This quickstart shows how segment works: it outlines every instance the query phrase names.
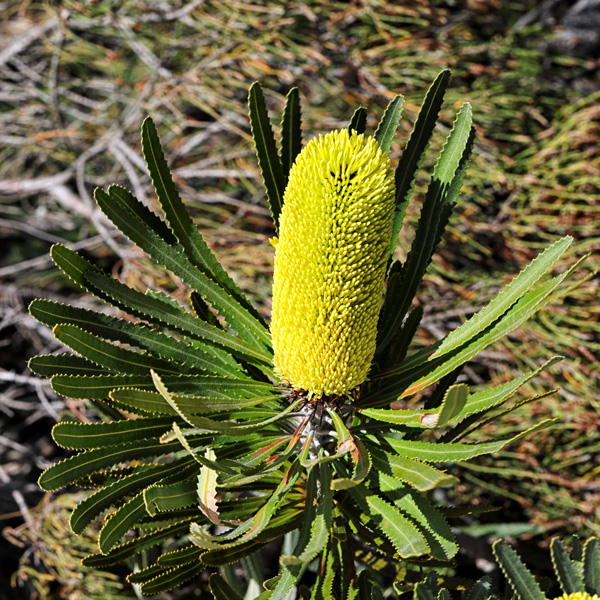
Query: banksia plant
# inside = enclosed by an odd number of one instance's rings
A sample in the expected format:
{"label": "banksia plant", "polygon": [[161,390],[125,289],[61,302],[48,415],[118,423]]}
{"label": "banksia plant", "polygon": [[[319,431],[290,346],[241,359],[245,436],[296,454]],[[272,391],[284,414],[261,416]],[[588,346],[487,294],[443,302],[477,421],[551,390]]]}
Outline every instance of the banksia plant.
{"label": "banksia plant", "polygon": [[[473,442],[463,441],[485,423],[515,409],[524,401],[512,400],[522,385],[560,359],[556,357],[500,386],[474,391],[457,379],[463,364],[578,283],[569,283],[575,266],[553,277],[548,273],[572,241],[568,237],[557,241],[525,268],[493,301],[447,337],[417,351],[410,346],[424,311],[412,303],[456,202],[475,140],[469,104],[461,107],[433,171],[409,254],[403,264],[392,257],[414,182],[434,129],[450,75],[443,71],[429,90],[394,174],[388,158],[402,111],[402,96],[392,99],[373,135],[366,133],[366,109],[357,109],[347,128],[313,140],[302,149],[298,89],[290,91],[284,111],[278,150],[260,86],[254,83],[249,94],[250,122],[275,229],[275,268],[271,327],[218,263],[194,224],[172,180],[153,122],[147,118],[142,127],[142,148],[160,206],[159,216],[118,185],[96,190],[97,204],[119,229],[154,260],[190,287],[189,303],[183,304],[160,292],[130,288],[64,246],[53,246],[52,259],[72,281],[121,311],[115,316],[38,299],[29,308],[73,353],[33,357],[29,366],[34,372],[50,378],[55,392],[91,402],[101,419],[96,423],[79,423],[72,416],[53,427],[54,441],[77,454],[48,468],[40,477],[40,486],[49,492],[75,483],[92,491],[72,512],[71,527],[77,534],[103,516],[98,552],[83,563],[100,569],[125,562],[133,571],[129,578],[146,595],[168,590],[212,568],[210,587],[216,599],[234,600],[241,596],[226,580],[230,564],[243,560],[249,581],[264,587],[260,599],[283,600],[293,588],[313,582],[312,598],[370,598],[377,586],[377,563],[450,564],[459,547],[447,520],[476,510],[468,506],[437,506],[430,491],[458,482],[446,465],[501,449],[515,439],[554,423],[544,420],[513,438]],[[282,535],[286,538],[277,576],[263,582],[258,552]],[[404,399],[422,392],[418,406],[406,408]]]}

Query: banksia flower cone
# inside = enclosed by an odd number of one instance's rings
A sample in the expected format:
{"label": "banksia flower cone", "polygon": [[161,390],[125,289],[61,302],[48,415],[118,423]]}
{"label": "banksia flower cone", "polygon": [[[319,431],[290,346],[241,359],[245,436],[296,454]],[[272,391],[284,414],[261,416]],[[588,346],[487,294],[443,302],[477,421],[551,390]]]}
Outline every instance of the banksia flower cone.
{"label": "banksia flower cone", "polygon": [[375,349],[378,316],[380,307],[395,204],[394,180],[389,161],[373,138],[340,129],[312,140],[298,156],[290,172],[280,219],[279,239],[276,246],[271,330],[275,355],[274,364],[279,377],[295,389],[304,389],[316,397],[345,394],[364,381],[369,370]]}

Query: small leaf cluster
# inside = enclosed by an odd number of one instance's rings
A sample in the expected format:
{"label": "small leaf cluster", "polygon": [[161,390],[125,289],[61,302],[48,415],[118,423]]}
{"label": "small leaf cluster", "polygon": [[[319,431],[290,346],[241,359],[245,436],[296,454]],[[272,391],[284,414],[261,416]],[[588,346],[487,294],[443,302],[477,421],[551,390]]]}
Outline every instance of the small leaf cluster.
{"label": "small leaf cluster", "polygon": [[[396,201],[385,296],[379,319],[376,353],[367,380],[347,396],[317,399],[298,393],[276,379],[268,325],[220,265],[198,231],[172,180],[152,119],[144,120],[141,145],[162,212],[159,216],[118,185],[94,192],[99,207],[124,235],[191,289],[186,306],[159,292],[143,292],[126,285],[62,245],[53,246],[51,256],[59,268],[79,286],[121,311],[120,317],[37,299],[29,309],[73,353],[34,357],[30,369],[50,379],[55,392],[94,404],[102,423],[59,422],[52,431],[56,443],[77,453],[49,468],[40,477],[40,486],[49,492],[73,484],[93,490],[72,512],[71,529],[79,534],[98,517],[105,515],[99,538],[99,553],[84,559],[86,565],[101,568],[136,560],[170,541],[171,549],[128,577],[147,595],[173,588],[207,570],[237,562],[284,535],[298,529],[298,541],[291,554],[281,556],[279,575],[266,582],[261,599],[282,600],[312,565],[319,564],[311,598],[370,598],[375,592],[370,564],[378,558],[448,564],[459,549],[447,519],[475,510],[467,507],[435,507],[431,491],[457,482],[446,465],[496,451],[524,435],[553,424],[544,420],[513,438],[470,443],[463,439],[491,420],[518,408],[519,402],[507,405],[522,385],[558,360],[557,356],[501,386],[474,392],[457,379],[464,364],[574,285],[567,282],[575,267],[553,277],[547,274],[572,241],[567,236],[544,251],[487,306],[445,338],[415,352],[410,347],[424,312],[413,300],[456,203],[475,139],[470,106],[461,107],[434,169],[406,262],[392,258],[414,183],[435,128],[450,74],[445,70],[430,87],[395,173]],[[253,84],[249,97],[251,126],[276,232],[289,171],[302,147],[299,90],[290,91],[282,119],[280,150],[275,140],[260,85]],[[373,137],[387,154],[402,115],[402,97],[392,99]],[[218,575],[210,581],[216,598],[237,597]],[[402,400],[438,384],[417,408],[406,409]],[[348,126],[362,134],[366,129],[366,109],[359,108]]]}
{"label": "small leaf cluster", "polygon": [[[553,538],[550,545],[551,563],[562,594],[557,600],[596,600],[600,595],[600,539],[593,537],[589,539],[582,545],[579,538],[574,537],[572,552],[568,552],[560,538]],[[547,600],[548,596],[529,569],[525,565],[514,550],[503,540],[498,540],[492,547],[496,559],[507,580],[514,598],[521,600]],[[438,590],[433,577],[428,577],[425,581],[417,584],[414,591],[414,600],[450,600],[451,597],[447,589]],[[466,600],[495,600],[497,596],[491,595],[492,579],[486,575],[476,582],[466,596]]]}

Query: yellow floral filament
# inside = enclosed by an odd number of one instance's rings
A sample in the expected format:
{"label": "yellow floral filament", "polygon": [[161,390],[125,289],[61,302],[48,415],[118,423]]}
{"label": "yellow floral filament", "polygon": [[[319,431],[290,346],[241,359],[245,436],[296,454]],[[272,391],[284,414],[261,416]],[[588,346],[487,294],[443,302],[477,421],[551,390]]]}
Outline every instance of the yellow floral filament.
{"label": "yellow floral filament", "polygon": [[298,156],[290,174],[285,193],[275,257],[272,320],[271,330],[275,355],[274,362],[278,375],[295,389],[305,389],[316,397],[345,394],[365,380],[375,351],[377,324],[382,295],[395,201],[394,179],[389,160],[374,139],[341,129],[311,140]]}

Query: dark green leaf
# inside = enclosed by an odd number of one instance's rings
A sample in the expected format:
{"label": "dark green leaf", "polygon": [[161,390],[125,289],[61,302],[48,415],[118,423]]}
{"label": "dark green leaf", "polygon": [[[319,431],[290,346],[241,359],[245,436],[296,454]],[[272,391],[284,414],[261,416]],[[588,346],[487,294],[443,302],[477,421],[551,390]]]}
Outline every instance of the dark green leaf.
{"label": "dark green leaf", "polygon": [[189,528],[189,524],[190,518],[188,520],[155,530],[150,533],[136,538],[116,547],[106,555],[98,554],[88,556],[82,559],[83,566],[102,568],[123,562],[128,558],[137,554],[177,535],[184,534]]}
{"label": "dark green leaf", "polygon": [[546,597],[532,575],[521,561],[515,551],[502,539],[493,544],[492,548],[498,562],[510,585],[520,600],[546,600]]}
{"label": "dark green leaf", "polygon": [[441,236],[440,225],[449,216],[444,213],[449,211],[456,200],[460,186],[452,185],[455,176],[461,183],[464,176],[464,170],[459,169],[459,165],[464,164],[472,146],[470,139],[472,117],[470,106],[465,103],[458,114],[452,130],[441,153],[426,194],[414,239],[408,256],[402,270],[401,281],[401,297],[395,298],[386,296],[386,301],[392,302],[395,307],[393,320],[388,324],[388,329],[381,333],[377,352],[381,352],[395,335],[410,307]]}
{"label": "dark green leaf", "polygon": [[209,582],[210,588],[215,600],[243,600],[243,598],[230,586],[220,574],[215,573],[210,576]]}
{"label": "dark green leaf", "polygon": [[596,594],[600,596],[600,539],[595,537],[590,539],[584,544],[583,557],[583,571],[585,590],[592,595]]}
{"label": "dark green leaf", "polygon": [[71,324],[104,338],[109,339],[144,348],[161,356],[217,374],[243,377],[240,366],[221,350],[208,346],[201,347],[198,341],[194,346],[138,323],[134,323],[101,313],[44,300],[33,300],[30,306],[30,314],[39,321],[52,327],[59,324]]}
{"label": "dark green leaf", "polygon": [[122,499],[147,487],[173,474],[188,471],[193,474],[197,471],[193,459],[188,456],[170,463],[143,467],[137,467],[137,471],[116,481],[82,500],[76,507],[71,515],[70,526],[74,533],[79,534],[99,515],[106,509],[116,504]]}
{"label": "dark green leaf", "polygon": [[61,422],[54,426],[52,433],[54,439],[59,446],[72,449],[83,449],[98,448],[143,439],[156,438],[172,428],[173,417],[152,418],[128,419],[114,422],[98,423],[83,423]]}
{"label": "dark green leaf", "polygon": [[438,76],[428,91],[416,121],[414,128],[399,162],[395,175],[396,191],[396,210],[394,217],[390,248],[390,257],[393,253],[406,210],[414,185],[417,175],[434,130],[443,99],[450,77],[450,70],[444,70]]}
{"label": "dark green leaf", "polygon": [[578,568],[573,563],[562,543],[558,538],[553,538],[550,548],[551,552],[551,559],[562,590],[565,595],[581,592],[584,588],[583,580]]}
{"label": "dark green leaf", "polygon": [[83,477],[100,471],[108,467],[133,460],[144,458],[166,455],[182,446],[177,442],[163,443],[151,440],[142,440],[137,442],[129,443],[86,451],[51,466],[41,474],[38,482],[41,488],[46,491],[53,491],[77,481]]}
{"label": "dark green leaf", "polygon": [[28,365],[31,371],[41,376],[50,377],[57,374],[74,375],[93,375],[108,374],[108,371],[102,367],[79,356],[68,354],[61,354],[59,355],[39,355],[30,359]]}
{"label": "dark green leaf", "polygon": [[360,107],[356,109],[352,117],[348,128],[349,132],[356,131],[357,134],[364,134],[366,129],[367,119],[367,109],[364,107]]}
{"label": "dark green leaf", "polygon": [[[260,316],[219,263],[194,224],[173,183],[169,169],[164,157],[156,129],[152,120],[148,116],[142,126],[142,148],[157,195],[169,224],[189,260],[198,267],[225,290],[256,318],[260,320]],[[111,189],[108,190],[114,198],[118,195],[123,196],[122,188]],[[169,243],[169,238],[162,236],[160,230],[154,230]],[[131,203],[132,196],[123,201]]]}
{"label": "dark green leaf", "polygon": [[250,122],[258,159],[276,232],[279,228],[279,218],[283,204],[283,199],[286,181],[280,160],[277,151],[275,142],[264,98],[260,84],[256,81],[249,90],[249,104]]}
{"label": "dark green leaf", "polygon": [[289,91],[287,96],[281,124],[281,161],[284,179],[287,183],[288,176],[294,162],[301,149],[302,139],[299,89],[295,87]]}
{"label": "dark green leaf", "polygon": [[130,529],[141,520],[146,513],[143,494],[140,493],[127,502],[108,518],[100,532],[99,537],[99,545],[100,549],[103,554],[109,552]]}
{"label": "dark green leaf", "polygon": [[109,196],[98,188],[95,195],[98,205],[112,222],[128,237],[163,267],[169,270],[195,289],[225,317],[241,338],[259,349],[270,348],[270,339],[265,325],[256,318],[233,296],[229,290],[224,289],[206,273],[196,266],[178,249],[169,245],[137,218],[134,213],[128,211],[127,205],[121,203],[119,197]]}
{"label": "dark green leaf", "polygon": [[206,567],[199,561],[184,564],[158,575],[154,579],[142,584],[141,589],[142,593],[148,595],[156,594],[167,591],[179,586],[183,583],[192,579],[201,573]]}

